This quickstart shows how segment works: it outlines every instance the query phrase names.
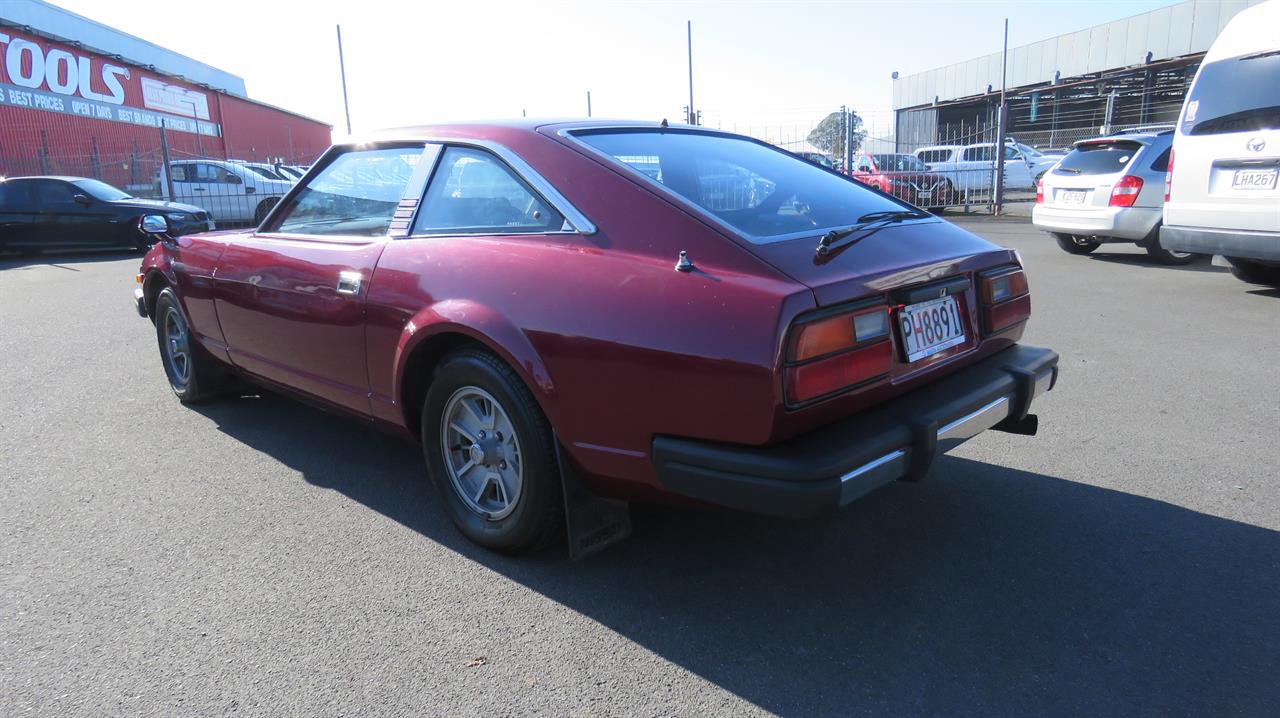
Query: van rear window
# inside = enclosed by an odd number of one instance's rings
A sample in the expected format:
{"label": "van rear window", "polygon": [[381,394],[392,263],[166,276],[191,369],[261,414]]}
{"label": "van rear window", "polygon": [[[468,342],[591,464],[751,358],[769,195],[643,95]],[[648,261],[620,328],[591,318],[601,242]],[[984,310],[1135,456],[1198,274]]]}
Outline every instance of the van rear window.
{"label": "van rear window", "polygon": [[1280,129],[1280,50],[1213,62],[1202,66],[1187,101],[1182,118],[1181,132],[1188,135],[1204,135]]}
{"label": "van rear window", "polygon": [[1055,174],[1074,175],[1103,175],[1121,172],[1125,169],[1142,146],[1140,143],[1129,141],[1116,141],[1118,142],[1092,143],[1079,146],[1066,155],[1054,170]]}

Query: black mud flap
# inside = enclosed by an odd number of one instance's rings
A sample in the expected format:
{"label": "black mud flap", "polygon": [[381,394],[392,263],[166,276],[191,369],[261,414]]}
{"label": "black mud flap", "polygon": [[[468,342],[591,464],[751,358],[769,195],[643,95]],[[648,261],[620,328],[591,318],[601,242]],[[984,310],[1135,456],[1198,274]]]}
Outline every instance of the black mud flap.
{"label": "black mud flap", "polygon": [[569,550],[570,560],[578,560],[600,551],[630,536],[632,529],[628,502],[601,497],[589,491],[573,467],[557,438],[556,443],[557,456],[561,476],[566,530]]}

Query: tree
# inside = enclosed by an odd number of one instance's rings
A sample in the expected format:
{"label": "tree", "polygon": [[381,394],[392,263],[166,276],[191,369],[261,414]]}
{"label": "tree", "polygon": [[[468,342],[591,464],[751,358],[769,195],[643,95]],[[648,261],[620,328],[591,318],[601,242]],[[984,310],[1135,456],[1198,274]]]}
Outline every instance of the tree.
{"label": "tree", "polygon": [[[844,128],[840,111],[829,113],[809,134],[807,140],[809,144],[840,159],[845,156],[845,147]],[[862,120],[855,111],[849,111],[848,115],[851,126],[850,134],[852,151],[857,152],[866,136]]]}

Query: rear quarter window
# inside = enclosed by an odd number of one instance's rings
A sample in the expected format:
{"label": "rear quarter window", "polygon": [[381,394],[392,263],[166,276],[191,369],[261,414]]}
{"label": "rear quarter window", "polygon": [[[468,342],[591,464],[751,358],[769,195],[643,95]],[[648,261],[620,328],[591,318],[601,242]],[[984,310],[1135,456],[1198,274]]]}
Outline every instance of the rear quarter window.
{"label": "rear quarter window", "polygon": [[1055,169],[1053,173],[1067,175],[1099,175],[1112,174],[1124,171],[1141,148],[1141,144],[1133,142],[1115,142],[1084,145],[1071,150]]}
{"label": "rear quarter window", "polygon": [[824,169],[784,151],[744,138],[702,131],[638,130],[588,130],[572,133],[575,138],[660,185],[734,229],[747,240],[759,244],[822,234],[830,229],[850,225],[869,212],[905,210],[908,206],[872,191],[856,181]]}
{"label": "rear quarter window", "polygon": [[1280,48],[1273,51],[1213,62],[1202,66],[1186,103],[1180,129],[1184,135],[1203,135],[1280,129]]}

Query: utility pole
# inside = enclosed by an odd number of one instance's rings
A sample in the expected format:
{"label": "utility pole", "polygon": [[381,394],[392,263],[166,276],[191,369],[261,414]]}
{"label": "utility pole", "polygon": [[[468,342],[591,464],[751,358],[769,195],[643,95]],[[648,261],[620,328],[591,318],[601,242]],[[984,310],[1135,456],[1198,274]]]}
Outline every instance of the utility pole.
{"label": "utility pole", "polygon": [[687,21],[688,72],[689,76],[689,87],[688,124],[692,125],[696,125],[696,115],[693,97],[693,80],[692,57],[691,21]]}
{"label": "utility pole", "polygon": [[592,117],[591,92],[587,91],[586,95],[587,103],[587,116],[588,118]]}
{"label": "utility pole", "polygon": [[842,146],[838,159],[843,165],[844,171],[847,173],[851,171],[849,164],[848,156],[847,128],[846,126],[848,118],[846,105],[840,106],[840,114],[839,135]]}
{"label": "utility pole", "polygon": [[1005,146],[1005,137],[1007,130],[1007,117],[1006,94],[1008,39],[1008,18],[1004,23],[1004,45],[1002,63],[1002,77],[998,120],[997,125],[997,138],[993,145],[996,160],[994,204],[993,211],[994,215],[1001,215],[1002,209],[1004,188]]}
{"label": "utility pole", "polygon": [[343,96],[347,133],[349,136],[352,132],[349,109],[349,105],[347,87],[345,75],[345,66],[340,25],[336,25],[337,33],[338,49]]}
{"label": "utility pole", "polygon": [[853,134],[852,123],[852,113],[849,109],[841,108],[845,110],[844,117],[844,121],[845,133],[844,137],[845,155],[845,166],[852,172],[852,160],[853,156],[852,139]]}

